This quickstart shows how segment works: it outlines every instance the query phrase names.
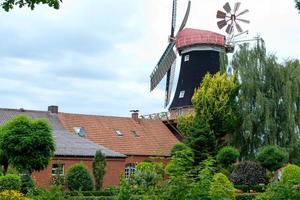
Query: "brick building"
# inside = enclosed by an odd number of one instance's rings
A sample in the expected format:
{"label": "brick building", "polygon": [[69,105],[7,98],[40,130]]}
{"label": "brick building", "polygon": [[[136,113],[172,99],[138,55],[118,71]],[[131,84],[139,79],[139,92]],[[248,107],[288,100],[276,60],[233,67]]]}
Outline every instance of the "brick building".
{"label": "brick building", "polygon": [[136,164],[150,157],[155,157],[164,158],[165,163],[170,155],[171,147],[179,141],[176,138],[163,123],[161,120],[140,119],[137,113],[133,113],[131,117],[119,117],[62,113],[58,112],[58,106],[49,106],[47,111],[36,111],[21,109],[0,109],[0,124],[2,124],[14,116],[21,114],[27,115],[32,118],[46,118],[52,126],[52,130],[56,145],[55,155],[48,167],[42,171],[33,173],[33,177],[39,186],[48,187],[52,184],[53,178],[53,172],[59,167],[63,168],[62,174],[67,174],[69,168],[72,164],[79,163],[84,163],[92,174],[92,160],[95,154],[96,150],[100,149],[105,154],[107,163],[106,173],[104,177],[104,186],[118,185],[120,175],[130,176],[130,174],[134,172]]}

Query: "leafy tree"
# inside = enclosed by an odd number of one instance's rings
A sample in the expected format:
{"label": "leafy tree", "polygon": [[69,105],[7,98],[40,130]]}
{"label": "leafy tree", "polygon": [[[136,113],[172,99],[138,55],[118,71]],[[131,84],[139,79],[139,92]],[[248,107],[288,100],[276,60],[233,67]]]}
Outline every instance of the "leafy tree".
{"label": "leafy tree", "polygon": [[300,0],[295,0],[296,4],[296,8],[300,11]]}
{"label": "leafy tree", "polygon": [[216,173],[213,178],[213,181],[210,187],[209,194],[209,195],[211,198],[211,200],[231,200],[235,199],[234,188],[233,184],[229,181],[227,177],[221,173]]}
{"label": "leafy tree", "polygon": [[100,190],[102,187],[104,174],[105,174],[106,161],[105,156],[100,150],[97,150],[93,162],[93,172],[95,183],[95,188],[96,190]]}
{"label": "leafy tree", "polygon": [[[5,154],[1,148],[0,149],[0,165],[1,165],[3,169],[0,171],[3,171],[4,176],[7,172],[9,164],[8,162],[8,158],[6,154]],[[3,128],[4,127],[0,126],[0,147],[1,147],[3,140],[4,133]]]}
{"label": "leafy tree", "polygon": [[288,153],[284,150],[276,146],[271,145],[263,147],[257,154],[257,159],[260,163],[262,166],[271,171],[274,171],[284,166],[284,165],[288,160]]}
{"label": "leafy tree", "polygon": [[240,148],[242,157],[249,158],[254,158],[255,152],[261,147],[267,145],[277,145],[285,148],[298,142],[299,141],[300,125],[300,64],[298,60],[288,60],[283,63],[278,63],[276,56],[271,54],[267,55],[264,42],[259,40],[256,46],[252,48],[246,44],[242,45],[233,57],[233,66],[238,75],[240,83],[240,88],[238,98],[238,108],[240,115],[240,125],[231,141],[233,145]]}
{"label": "leafy tree", "polygon": [[2,0],[2,3],[0,0],[0,4],[2,8],[6,11],[12,10],[14,6],[17,6],[21,8],[24,6],[28,6],[29,7],[33,10],[37,4],[47,4],[47,5],[56,9],[59,9],[60,3],[63,0]]}
{"label": "leafy tree", "polygon": [[75,165],[71,166],[68,172],[67,177],[67,186],[69,190],[74,191],[74,190],[76,191],[80,190],[83,191],[91,191],[93,188],[93,181],[91,176],[83,164],[73,164]]}
{"label": "leafy tree", "polygon": [[20,172],[25,173],[29,173],[30,176],[33,170],[37,170],[38,171],[43,169],[48,166],[50,159],[53,157],[55,148],[54,140],[51,132],[51,128],[47,121],[42,119],[33,120],[23,115],[19,115],[6,122],[3,127],[3,131],[4,133],[0,148],[5,156],[9,159],[9,163],[16,167]]}
{"label": "leafy tree", "polygon": [[225,74],[218,73],[213,76],[209,74],[205,76],[199,88],[195,92],[192,100],[195,110],[195,115],[191,115],[179,118],[177,122],[179,130],[186,136],[185,143],[193,150],[195,157],[195,165],[208,158],[211,155],[215,155],[217,148],[217,138],[219,138],[234,131],[237,122],[236,101],[235,99],[238,91],[238,86],[236,76],[231,77]]}
{"label": "leafy tree", "polygon": [[264,184],[267,182],[266,175],[266,170],[257,163],[252,161],[243,161],[236,165],[234,170],[230,176],[230,180],[236,185],[243,185],[252,186],[260,184]]}
{"label": "leafy tree", "polygon": [[227,147],[224,147],[220,150],[219,151],[216,157],[217,162],[222,165],[222,166],[226,168],[230,166],[232,164],[236,162],[240,155],[239,151],[233,147],[229,146],[225,146]]}

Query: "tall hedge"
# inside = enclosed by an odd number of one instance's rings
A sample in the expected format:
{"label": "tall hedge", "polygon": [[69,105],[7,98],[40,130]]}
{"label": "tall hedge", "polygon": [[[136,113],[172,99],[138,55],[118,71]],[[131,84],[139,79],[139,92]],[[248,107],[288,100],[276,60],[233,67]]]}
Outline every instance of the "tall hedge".
{"label": "tall hedge", "polygon": [[0,177],[0,191],[9,190],[13,190],[20,191],[21,183],[21,178],[19,176],[12,174],[7,174],[9,175],[1,176]]}
{"label": "tall hedge", "polygon": [[76,164],[72,166],[71,166],[68,172],[67,177],[67,185],[68,189],[72,191],[76,190],[87,191],[93,190],[93,182],[92,178],[90,174],[83,164]]}

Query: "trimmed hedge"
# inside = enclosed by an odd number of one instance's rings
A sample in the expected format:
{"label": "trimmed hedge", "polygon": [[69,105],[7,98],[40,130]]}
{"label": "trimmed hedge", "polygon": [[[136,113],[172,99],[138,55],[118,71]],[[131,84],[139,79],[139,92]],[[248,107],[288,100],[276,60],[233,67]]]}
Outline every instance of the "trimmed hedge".
{"label": "trimmed hedge", "polygon": [[69,200],[116,200],[116,197],[114,196],[96,196],[98,197],[94,196],[88,196],[84,197],[80,196],[73,196],[75,197],[70,197],[66,199]]}
{"label": "trimmed hedge", "polygon": [[241,190],[246,193],[250,192],[250,190],[252,190],[256,192],[264,192],[266,189],[267,185],[256,185],[252,186],[244,185],[234,185],[235,188]]}
{"label": "trimmed hedge", "polygon": [[113,196],[117,193],[116,192],[108,191],[104,190],[106,191],[69,191],[65,192],[65,195],[68,196],[82,196],[86,197],[89,196],[94,197],[109,196]]}
{"label": "trimmed hedge", "polygon": [[242,193],[240,194],[236,194],[236,200],[254,200],[259,193]]}
{"label": "trimmed hedge", "polygon": [[21,178],[19,176],[12,174],[7,174],[9,175],[1,176],[0,177],[0,192],[6,190],[13,190],[20,191],[21,187]]}

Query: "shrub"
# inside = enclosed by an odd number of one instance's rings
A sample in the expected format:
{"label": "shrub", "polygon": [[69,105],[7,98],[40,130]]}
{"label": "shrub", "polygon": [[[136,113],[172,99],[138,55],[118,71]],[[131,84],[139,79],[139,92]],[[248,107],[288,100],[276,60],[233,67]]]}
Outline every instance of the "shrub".
{"label": "shrub", "polygon": [[254,200],[256,198],[257,194],[258,193],[243,193],[241,194],[236,194],[236,200]]}
{"label": "shrub", "polygon": [[19,176],[13,174],[9,174],[5,176],[1,176],[0,179],[0,191],[9,190],[13,190],[20,191],[21,184],[21,180]]}
{"label": "shrub", "polygon": [[13,190],[6,190],[1,192],[0,193],[0,199],[3,200],[30,200],[29,198],[23,197],[25,196],[21,193],[17,191]]}
{"label": "shrub", "polygon": [[252,161],[244,161],[236,165],[234,170],[230,176],[230,180],[236,185],[246,185],[251,186],[260,184],[264,184],[267,182],[266,175],[266,170],[257,163]]}
{"label": "shrub", "polygon": [[227,167],[236,162],[237,159],[239,158],[240,154],[238,150],[230,146],[225,146],[227,147],[223,147],[218,153],[216,159],[218,163],[222,166],[227,168]]}
{"label": "shrub", "polygon": [[265,193],[259,195],[257,199],[260,200],[280,200],[285,199],[296,200],[300,199],[300,167],[299,167],[295,165],[287,165],[283,170],[282,177],[280,181],[277,181],[270,184],[269,185]]}
{"label": "shrub", "polygon": [[93,173],[95,181],[95,188],[96,190],[100,190],[102,187],[104,174],[105,174],[106,161],[105,156],[101,151],[102,150],[97,150],[93,162]]}
{"label": "shrub", "polygon": [[83,164],[76,164],[72,166],[71,167],[67,175],[67,185],[68,189],[72,191],[75,190],[88,191],[93,189],[93,181],[91,176]]}
{"label": "shrub", "polygon": [[216,173],[213,178],[213,181],[210,187],[209,194],[209,195],[211,198],[211,200],[230,200],[235,199],[234,193],[234,189],[233,185],[224,174],[220,173]]}
{"label": "shrub", "polygon": [[262,166],[271,171],[274,171],[282,167],[288,160],[288,153],[284,150],[276,146],[268,145],[270,146],[266,146],[259,151],[256,158],[260,163]]}
{"label": "shrub", "polygon": [[23,194],[27,194],[29,192],[33,189],[34,189],[35,185],[33,180],[31,176],[32,175],[30,175],[27,173],[23,174],[21,176],[21,191]]}

